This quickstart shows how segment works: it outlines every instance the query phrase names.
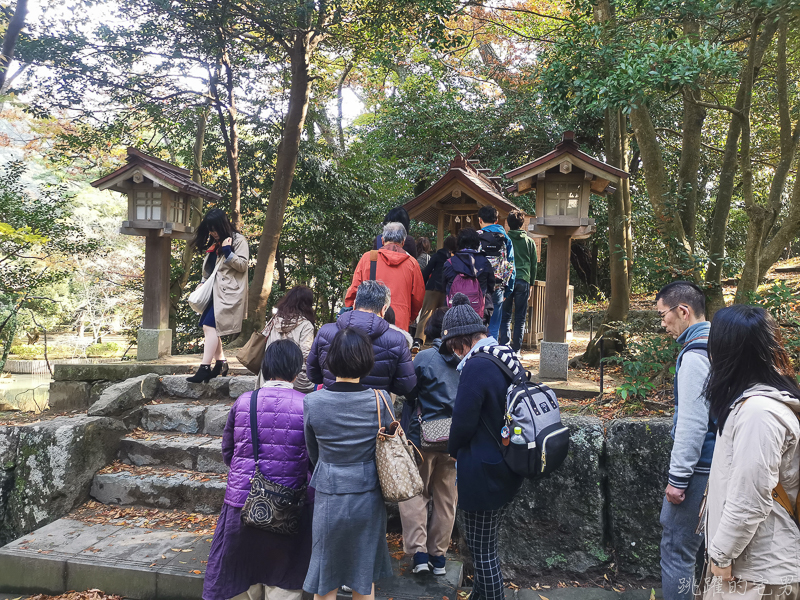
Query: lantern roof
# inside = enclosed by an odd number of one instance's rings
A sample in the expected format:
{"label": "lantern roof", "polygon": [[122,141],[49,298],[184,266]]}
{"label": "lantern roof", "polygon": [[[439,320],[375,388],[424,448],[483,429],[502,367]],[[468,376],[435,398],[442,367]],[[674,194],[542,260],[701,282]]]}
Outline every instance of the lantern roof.
{"label": "lantern roof", "polygon": [[[597,177],[598,179],[616,183],[629,177],[628,173],[601,161],[581,151],[579,146],[574,139],[574,131],[565,131],[562,140],[552,151],[531,162],[505,173],[505,177],[511,179],[516,183],[522,180],[535,176],[559,165],[566,160],[575,166]],[[506,192],[512,192],[517,191],[517,185],[506,188]],[[592,186],[592,192],[601,193],[605,191]]]}
{"label": "lantern roof", "polygon": [[478,161],[463,155],[456,149],[456,157],[451,161],[449,170],[429,188],[404,205],[411,218],[437,226],[439,212],[451,205],[453,210],[466,210],[465,202],[475,202],[475,211],[483,205],[495,206],[502,218],[511,211],[520,209],[503,195],[500,177],[491,177],[491,170],[479,167]]}
{"label": "lantern roof", "polygon": [[134,177],[134,173],[138,171],[145,177],[158,184],[175,192],[180,192],[207,200],[221,200],[221,195],[208,188],[193,181],[189,170],[171,164],[131,147],[127,147],[127,164],[90,184],[100,190],[109,189],[124,193],[129,192],[130,186],[126,183]]}

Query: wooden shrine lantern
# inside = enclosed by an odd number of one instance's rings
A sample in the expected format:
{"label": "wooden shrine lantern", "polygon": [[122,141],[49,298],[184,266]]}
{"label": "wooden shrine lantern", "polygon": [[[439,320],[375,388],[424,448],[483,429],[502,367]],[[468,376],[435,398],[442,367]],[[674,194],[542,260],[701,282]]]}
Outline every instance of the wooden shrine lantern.
{"label": "wooden shrine lantern", "polygon": [[196,232],[190,224],[192,199],[221,200],[220,195],[192,180],[190,172],[129,147],[127,151],[127,164],[90,185],[102,190],[108,189],[125,194],[128,200],[128,219],[122,222],[120,233],[145,237],[144,299],[142,324],[137,337],[137,360],[152,360],[171,353],[172,332],[168,326],[169,304],[171,238],[191,240]]}
{"label": "wooden shrine lantern", "polygon": [[567,380],[568,368],[568,345],[566,341],[571,240],[589,237],[595,231],[595,220],[588,217],[591,193],[602,195],[614,192],[618,184],[630,175],[625,172],[581,152],[574,138],[574,132],[567,131],[554,150],[534,161],[504,174],[516,184],[505,191],[518,195],[536,190],[536,215],[531,221],[534,233],[548,237],[544,327],[544,336],[541,348],[540,378]]}

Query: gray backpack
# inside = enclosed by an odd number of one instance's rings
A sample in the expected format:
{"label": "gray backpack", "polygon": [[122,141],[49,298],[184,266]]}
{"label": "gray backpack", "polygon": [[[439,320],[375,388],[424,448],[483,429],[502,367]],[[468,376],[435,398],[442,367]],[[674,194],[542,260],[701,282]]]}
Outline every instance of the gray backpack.
{"label": "gray backpack", "polygon": [[[506,352],[497,352],[503,346],[480,347],[484,356],[492,360],[512,381],[506,393],[505,423],[502,432],[492,432],[484,420],[483,423],[500,447],[507,465],[514,473],[528,478],[537,479],[548,475],[561,465],[568,454],[570,433],[567,427],[561,422],[559,405],[555,394],[548,386],[530,381],[530,376],[514,358]],[[509,443],[509,438],[518,427],[527,444]]]}

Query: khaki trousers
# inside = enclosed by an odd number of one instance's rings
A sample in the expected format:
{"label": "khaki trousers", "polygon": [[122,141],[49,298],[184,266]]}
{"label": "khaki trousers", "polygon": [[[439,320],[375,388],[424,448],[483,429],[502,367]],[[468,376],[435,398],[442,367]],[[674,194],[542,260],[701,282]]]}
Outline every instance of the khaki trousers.
{"label": "khaki trousers", "polygon": [[433,290],[426,290],[418,321],[415,337],[422,340],[427,343],[434,341],[425,339],[424,330],[428,320],[433,312],[441,306],[446,306],[446,297],[444,293]]}
{"label": "khaki trousers", "polygon": [[246,591],[234,597],[230,600],[301,600],[302,596],[302,590],[286,590],[278,587],[255,584]]}
{"label": "khaki trousers", "polygon": [[[424,461],[420,467],[420,472],[424,487],[422,494],[398,504],[402,525],[405,554],[421,552],[436,556],[445,556],[453,529],[457,499],[455,460],[446,453],[422,451]],[[432,511],[428,523],[428,504],[432,501]]]}
{"label": "khaki trousers", "polygon": [[772,584],[761,584],[742,580],[724,581],[717,577],[708,579],[708,585],[703,595],[703,600],[800,600],[800,583]]}

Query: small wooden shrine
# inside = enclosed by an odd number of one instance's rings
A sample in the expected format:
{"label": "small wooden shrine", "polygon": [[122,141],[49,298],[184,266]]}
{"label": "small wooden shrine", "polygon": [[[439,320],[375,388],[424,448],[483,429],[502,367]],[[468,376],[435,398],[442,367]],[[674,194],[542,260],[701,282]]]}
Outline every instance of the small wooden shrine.
{"label": "small wooden shrine", "polygon": [[193,198],[216,201],[222,199],[219,194],[193,181],[189,171],[129,147],[127,151],[127,164],[90,185],[102,190],[108,189],[125,194],[128,199],[128,219],[122,222],[120,233],[145,237],[144,299],[142,326],[138,332],[137,347],[137,360],[152,360],[171,353],[172,331],[168,328],[170,276],[171,238],[190,240],[194,235],[190,214]]}
{"label": "small wooden shrine", "polygon": [[427,223],[437,228],[436,248],[442,247],[446,231],[455,236],[464,227],[480,228],[477,218],[479,207],[486,205],[495,207],[499,214],[498,224],[504,225],[508,213],[519,208],[508,200],[503,194],[500,176],[494,176],[491,169],[481,168],[477,160],[464,156],[456,149],[456,157],[451,161],[449,169],[441,178],[421,194],[404,205],[411,219]]}

